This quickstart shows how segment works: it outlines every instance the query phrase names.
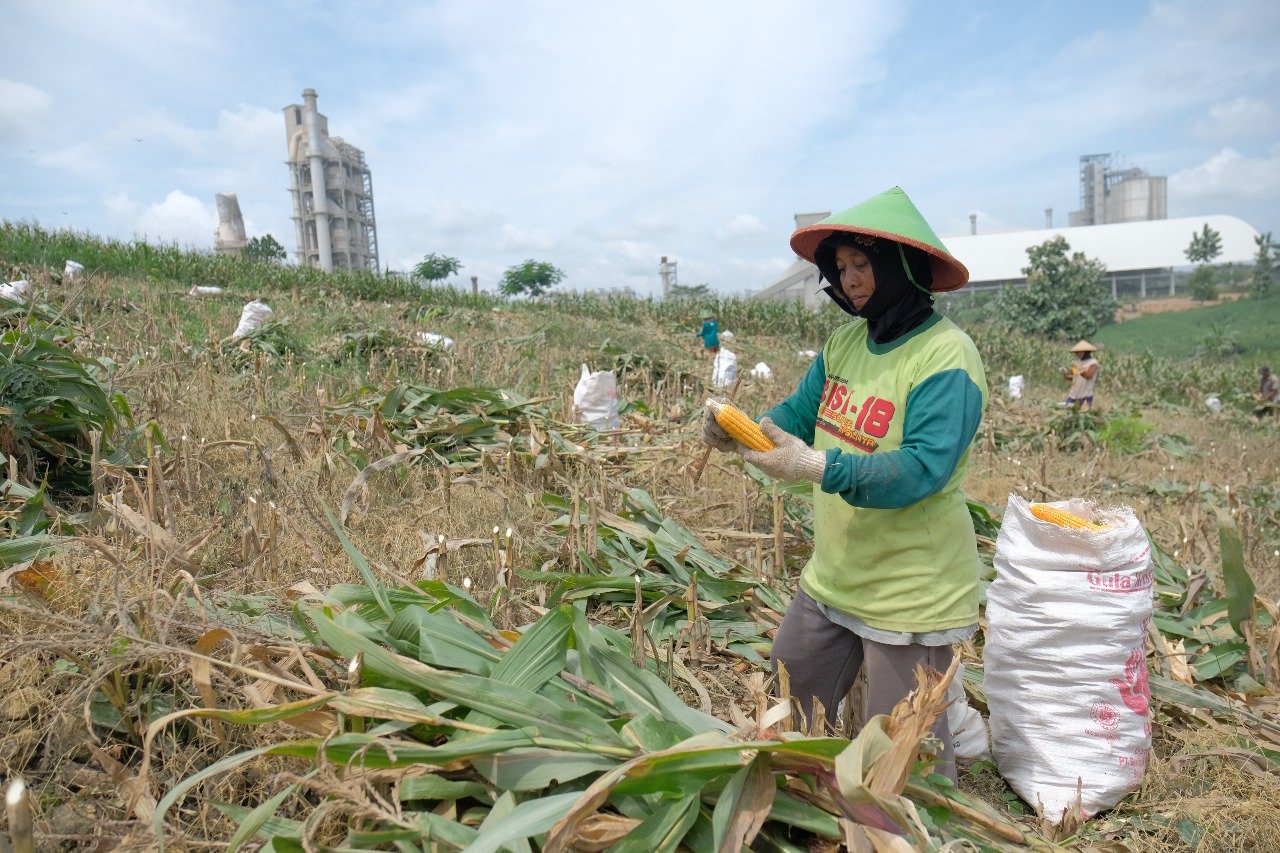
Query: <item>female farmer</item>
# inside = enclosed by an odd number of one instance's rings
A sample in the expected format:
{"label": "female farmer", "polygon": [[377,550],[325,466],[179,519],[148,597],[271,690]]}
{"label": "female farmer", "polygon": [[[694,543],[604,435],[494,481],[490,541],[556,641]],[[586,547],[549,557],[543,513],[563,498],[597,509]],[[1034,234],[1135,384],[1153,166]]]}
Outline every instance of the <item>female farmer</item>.
{"label": "female farmer", "polygon": [[[855,320],[834,331],[797,389],[762,418],[761,427],[776,447],[767,453],[744,449],[708,416],[703,423],[703,440],[721,450],[739,452],[745,460],[777,479],[814,481],[814,553],[800,576],[800,587],[777,632],[772,651],[773,667],[786,666],[792,694],[811,718],[815,699],[821,702],[828,725],[863,667],[868,683],[866,715],[886,714],[914,687],[917,664],[945,671],[952,659],[952,644],[970,637],[977,624],[979,567],[974,530],[960,486],[986,400],[986,382],[980,358],[969,336],[932,308],[932,293],[955,290],[967,284],[968,270],[948,252],[905,193],[897,186],[850,209],[794,231],[790,243],[797,254],[814,262],[827,284],[823,291]],[[939,771],[956,778],[951,738],[944,713],[933,728],[943,747]]]}
{"label": "female farmer", "polygon": [[718,321],[714,312],[708,309],[702,312],[702,326],[699,335],[703,341],[704,351],[714,356],[719,350]]}
{"label": "female farmer", "polygon": [[1071,366],[1069,371],[1064,371],[1063,377],[1071,382],[1066,400],[1058,405],[1064,406],[1072,406],[1081,411],[1089,411],[1094,402],[1094,389],[1099,368],[1099,362],[1094,355],[1098,348],[1086,340],[1081,340],[1072,347],[1071,351],[1077,359]]}

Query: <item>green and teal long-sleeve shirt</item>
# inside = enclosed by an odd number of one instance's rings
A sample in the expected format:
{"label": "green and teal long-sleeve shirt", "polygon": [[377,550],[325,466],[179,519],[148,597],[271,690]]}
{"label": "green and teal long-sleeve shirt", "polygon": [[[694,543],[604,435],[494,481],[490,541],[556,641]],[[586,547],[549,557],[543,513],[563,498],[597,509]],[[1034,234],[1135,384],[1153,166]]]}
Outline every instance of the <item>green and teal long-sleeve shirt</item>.
{"label": "green and teal long-sleeve shirt", "polygon": [[713,348],[719,346],[718,330],[718,321],[713,319],[708,319],[703,321],[700,333],[705,348]]}
{"label": "green and teal long-sleeve shirt", "polygon": [[977,620],[979,563],[972,524],[960,485],[967,470],[971,448],[986,402],[986,381],[980,357],[969,336],[937,312],[918,327],[888,344],[871,342],[864,320],[842,326],[832,335],[796,390],[766,414],[780,427],[826,453],[827,465],[822,483],[815,485],[815,549],[799,583],[814,600],[854,616],[871,627],[894,632],[926,633],[973,625]]}

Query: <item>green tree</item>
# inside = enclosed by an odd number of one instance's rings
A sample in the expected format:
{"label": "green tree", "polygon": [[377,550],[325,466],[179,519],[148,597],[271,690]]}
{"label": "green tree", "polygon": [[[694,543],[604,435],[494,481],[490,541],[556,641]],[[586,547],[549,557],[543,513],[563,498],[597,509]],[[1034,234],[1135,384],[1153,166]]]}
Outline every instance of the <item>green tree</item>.
{"label": "green tree", "polygon": [[1250,280],[1250,286],[1255,296],[1260,299],[1266,297],[1271,291],[1275,284],[1275,252],[1278,246],[1272,242],[1271,231],[1254,237],[1258,247]]}
{"label": "green tree", "polygon": [[1198,301],[1204,302],[1215,300],[1218,295],[1217,279],[1214,269],[1207,264],[1202,264],[1194,270],[1188,280],[1188,291],[1192,298]]}
{"label": "green tree", "polygon": [[281,263],[288,257],[285,248],[269,233],[259,237],[254,237],[248,240],[242,254],[245,259],[256,262],[273,263]]}
{"label": "green tree", "polygon": [[509,268],[505,271],[499,284],[499,289],[502,294],[509,296],[527,295],[531,297],[538,297],[562,281],[565,275],[561,270],[547,262],[539,262],[529,259],[523,263]]}
{"label": "green tree", "polygon": [[1028,248],[1029,265],[1022,270],[1027,279],[1026,288],[1006,287],[1000,292],[994,307],[995,316],[1014,330],[1026,334],[1070,339],[1091,337],[1102,326],[1113,322],[1118,305],[1103,280],[1107,268],[1099,261],[1087,258],[1080,251],[1069,255],[1070,245],[1061,235],[1042,244]]}
{"label": "green tree", "polygon": [[425,256],[413,269],[412,276],[415,280],[424,281],[430,283],[441,281],[458,272],[461,268],[461,262],[456,257],[431,253]]}
{"label": "green tree", "polygon": [[1221,254],[1222,250],[1220,233],[1210,228],[1206,222],[1201,232],[1193,232],[1192,240],[1185,252],[1187,259],[1194,263],[1208,263]]}
{"label": "green tree", "polygon": [[712,294],[708,284],[704,283],[693,285],[682,285],[678,284],[671,287],[667,298],[676,299],[680,299],[703,300],[711,298]]}

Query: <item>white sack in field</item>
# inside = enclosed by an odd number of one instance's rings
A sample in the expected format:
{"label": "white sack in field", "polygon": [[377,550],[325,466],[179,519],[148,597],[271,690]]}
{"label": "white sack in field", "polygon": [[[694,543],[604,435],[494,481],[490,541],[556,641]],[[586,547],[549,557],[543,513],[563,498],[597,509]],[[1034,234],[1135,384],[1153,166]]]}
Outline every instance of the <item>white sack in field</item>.
{"label": "white sack in field", "polygon": [[813,360],[817,357],[818,353],[811,349],[805,349],[798,351],[798,355],[809,360]]}
{"label": "white sack in field", "polygon": [[223,288],[216,286],[203,286],[195,285],[190,290],[188,295],[195,296],[217,295],[223,293]]}
{"label": "white sack in field", "polygon": [[453,339],[437,333],[431,332],[418,332],[415,337],[421,343],[440,347],[444,349],[450,349],[454,347],[455,343]]}
{"label": "white sack in field", "polygon": [[759,362],[751,369],[750,374],[753,378],[769,381],[774,380],[774,373],[765,362]]}
{"label": "white sack in field", "polygon": [[26,280],[19,280],[6,283],[0,285],[0,296],[7,299],[18,302],[24,302],[28,299],[31,288],[30,283]]}
{"label": "white sack in field", "polygon": [[[990,713],[992,751],[999,771],[1015,792],[1056,825],[1068,810],[1084,818],[1109,808],[1141,784],[1150,748],[1152,727],[1145,640],[1152,609],[1153,573],[1149,541],[1131,508],[1103,511],[1099,520],[1111,527],[1100,530],[1069,529],[1032,517],[1027,502],[1011,494],[1003,520],[994,560],[996,578],[986,594],[988,627],[984,652],[984,689]],[[1096,517],[1092,503],[1076,499],[1051,504],[1088,519]]]}
{"label": "white sack in field", "polygon": [[574,391],[574,407],[578,422],[590,425],[600,430],[611,429],[619,426],[617,398],[616,376],[613,371],[600,371],[593,373],[585,363],[581,365],[581,375]]}
{"label": "white sack in field", "polygon": [[956,757],[963,760],[990,759],[989,735],[987,724],[978,711],[970,706],[963,685],[963,677],[965,668],[962,663],[958,668],[947,692],[947,698],[951,703],[946,712]]}
{"label": "white sack in field", "polygon": [[1008,397],[1017,399],[1021,398],[1024,387],[1025,380],[1023,375],[1014,375],[1009,378],[1008,385]]}
{"label": "white sack in field", "polygon": [[732,331],[725,331],[719,333],[719,337],[724,340],[732,340],[735,336]]}
{"label": "white sack in field", "polygon": [[735,383],[737,376],[737,358],[735,354],[726,348],[722,347],[714,357],[712,383],[714,388],[723,388],[730,387]]}
{"label": "white sack in field", "polygon": [[267,304],[258,300],[254,300],[244,305],[238,325],[232,335],[233,338],[239,338],[250,334],[272,317],[273,311]]}
{"label": "white sack in field", "polygon": [[69,259],[67,259],[64,266],[63,277],[64,282],[68,282],[73,281],[83,273],[85,268],[82,264]]}

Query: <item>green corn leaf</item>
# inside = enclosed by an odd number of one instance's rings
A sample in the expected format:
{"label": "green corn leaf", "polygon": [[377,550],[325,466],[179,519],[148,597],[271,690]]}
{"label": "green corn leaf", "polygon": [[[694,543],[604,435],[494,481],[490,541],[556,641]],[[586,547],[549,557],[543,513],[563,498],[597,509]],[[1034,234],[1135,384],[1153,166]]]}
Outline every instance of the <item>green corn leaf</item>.
{"label": "green corn leaf", "polygon": [[575,780],[590,774],[605,772],[617,766],[621,759],[585,753],[536,748],[532,749],[514,749],[501,753],[476,758],[472,763],[476,770],[500,790],[534,791]]}
{"label": "green corn leaf", "polygon": [[464,798],[490,802],[492,798],[488,788],[479,782],[460,780],[450,780],[433,773],[404,779],[397,786],[397,796],[400,801],[428,800],[433,801],[455,801]]}
{"label": "green corn leaf", "polygon": [[1232,627],[1238,634],[1242,634],[1241,623],[1247,620],[1255,620],[1254,607],[1255,586],[1244,564],[1243,550],[1239,531],[1231,514],[1219,509],[1218,514],[1223,577],[1228,603],[1228,616]]}
{"label": "green corn leaf", "polygon": [[391,652],[316,610],[311,615],[318,633],[327,645],[348,659],[362,652],[364,670],[376,673],[391,683],[425,690],[431,695],[486,714],[514,728],[531,728],[546,736],[574,742],[589,742],[616,748],[625,746],[623,739],[604,719],[565,700],[547,697],[521,687],[467,674],[435,669],[414,659]]}
{"label": "green corn leaf", "polygon": [[569,792],[528,800],[515,806],[508,811],[498,809],[497,804],[483,823],[475,840],[465,848],[464,853],[495,853],[513,842],[524,841],[523,848],[528,849],[526,840],[546,833],[569,811],[580,796],[579,792]]}
{"label": "green corn leaf", "polygon": [[502,659],[502,655],[473,631],[463,626],[447,611],[433,611],[412,603],[400,610],[387,628],[388,634],[401,642],[397,644],[403,653],[411,652],[421,661],[436,667],[460,670],[478,675],[490,675],[494,665]]}
{"label": "green corn leaf", "polygon": [[373,594],[379,606],[388,619],[393,618],[394,614],[387,599],[384,586],[374,573],[371,566],[363,555],[354,545],[347,536],[344,530],[327,506],[322,504],[322,508],[329,525],[341,544],[348,557],[357,568],[369,589]]}
{"label": "green corn leaf", "polygon": [[663,799],[650,815],[642,820],[640,824],[612,848],[613,853],[674,853],[678,848],[699,815],[700,796],[695,793],[674,801]]}
{"label": "green corn leaf", "polygon": [[1204,681],[1218,677],[1246,658],[1248,653],[1248,647],[1244,641],[1234,641],[1207,647],[1191,661],[1198,681]]}
{"label": "green corn leaf", "polygon": [[749,846],[759,832],[770,812],[777,789],[767,752],[756,756],[746,767],[734,774],[718,798],[714,808],[712,822],[715,850],[719,853],[737,853],[745,846]]}
{"label": "green corn leaf", "polygon": [[[297,790],[298,784],[288,786],[250,811],[245,809],[243,815],[236,817],[232,811],[243,811],[237,807],[229,806],[219,806],[220,810],[238,820],[239,824],[236,831],[228,843],[228,853],[234,853],[247,841],[256,836],[264,838],[282,835],[296,837],[300,836],[302,826],[300,822],[280,818],[274,815],[285,800]],[[315,771],[307,773],[305,779],[314,775]]]}

